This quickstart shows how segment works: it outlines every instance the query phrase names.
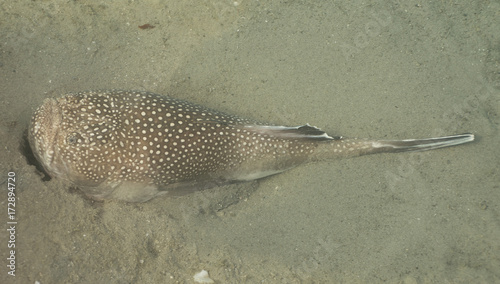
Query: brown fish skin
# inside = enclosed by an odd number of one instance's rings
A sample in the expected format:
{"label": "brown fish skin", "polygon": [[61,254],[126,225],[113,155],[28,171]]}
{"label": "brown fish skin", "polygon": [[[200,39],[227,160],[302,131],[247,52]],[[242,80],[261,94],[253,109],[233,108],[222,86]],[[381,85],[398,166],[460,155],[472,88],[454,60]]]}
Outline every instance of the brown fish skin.
{"label": "brown fish skin", "polygon": [[143,202],[162,194],[175,195],[231,182],[253,180],[281,172],[307,162],[385,152],[421,151],[462,144],[474,140],[474,135],[470,134],[415,140],[380,140],[350,139],[330,136],[317,128],[307,125],[292,127],[265,125],[254,121],[223,113],[187,102],[146,92],[110,90],[106,91],[92,91],[66,95],[57,99],[46,99],[33,115],[29,130],[29,142],[37,159],[52,177],[68,180],[94,199],[117,199],[132,202]]}

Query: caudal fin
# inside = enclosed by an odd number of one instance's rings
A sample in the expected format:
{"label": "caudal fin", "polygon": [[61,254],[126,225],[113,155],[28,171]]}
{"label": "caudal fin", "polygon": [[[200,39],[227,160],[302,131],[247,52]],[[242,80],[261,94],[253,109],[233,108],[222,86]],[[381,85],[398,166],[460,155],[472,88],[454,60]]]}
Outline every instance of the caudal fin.
{"label": "caudal fin", "polygon": [[456,135],[422,139],[390,140],[377,140],[361,139],[341,137],[335,138],[319,145],[309,159],[313,161],[323,160],[341,157],[349,157],[379,153],[394,153],[401,152],[424,151],[447,147],[454,146],[474,141],[474,135],[469,133]]}
{"label": "caudal fin", "polygon": [[454,146],[462,144],[469,142],[474,141],[474,135],[469,133],[464,134],[424,139],[391,140],[384,140],[376,141],[372,142],[372,147],[376,149],[385,149],[381,152],[399,152],[422,151],[431,150],[445,147]]}

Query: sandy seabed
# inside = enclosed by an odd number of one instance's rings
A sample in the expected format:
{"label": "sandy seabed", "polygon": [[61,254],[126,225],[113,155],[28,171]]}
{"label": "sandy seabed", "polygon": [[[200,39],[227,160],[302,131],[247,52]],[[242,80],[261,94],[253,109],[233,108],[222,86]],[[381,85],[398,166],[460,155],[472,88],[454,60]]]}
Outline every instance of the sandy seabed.
{"label": "sandy seabed", "polygon": [[[184,283],[193,283],[193,275],[204,268],[216,283],[500,283],[500,116],[500,3],[496,1],[455,2],[451,1],[381,1],[371,4],[360,1],[115,1],[3,1],[0,5],[0,155],[1,190],[0,283]],[[89,89],[121,89],[146,90],[179,98],[245,117],[286,125],[312,124],[334,135],[387,139],[420,138],[470,132],[478,138],[473,144],[414,154],[386,154],[310,164],[258,181],[215,188],[176,198],[158,198],[147,203],[93,202],[65,182],[44,178],[30,160],[23,137],[34,109],[46,98]],[[9,256],[8,174],[15,173],[15,276],[8,275]]]}

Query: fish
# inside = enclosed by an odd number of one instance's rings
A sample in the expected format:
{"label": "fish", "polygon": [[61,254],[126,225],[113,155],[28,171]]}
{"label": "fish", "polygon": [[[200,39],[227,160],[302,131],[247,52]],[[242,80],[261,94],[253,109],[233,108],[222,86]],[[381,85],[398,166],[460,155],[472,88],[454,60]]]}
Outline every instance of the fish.
{"label": "fish", "polygon": [[358,156],[377,153],[392,153],[430,150],[463,144],[474,140],[474,135],[469,133],[424,139],[388,140],[361,139],[330,135],[318,128],[308,124],[297,126],[284,126],[269,124],[228,114],[185,101],[148,92],[117,90],[100,90],[64,94],[58,98],[47,98],[35,111],[31,119],[28,131],[28,141],[34,155],[49,176],[68,181],[91,198],[97,200],[120,200],[128,202],[144,202],[161,195],[181,195],[198,190],[231,183],[255,180],[280,173],[305,163]]}

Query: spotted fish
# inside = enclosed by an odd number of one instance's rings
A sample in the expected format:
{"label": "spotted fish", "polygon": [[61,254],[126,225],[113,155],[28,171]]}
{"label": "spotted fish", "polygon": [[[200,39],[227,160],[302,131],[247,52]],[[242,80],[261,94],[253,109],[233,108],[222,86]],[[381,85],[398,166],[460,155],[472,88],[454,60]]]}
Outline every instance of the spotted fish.
{"label": "spotted fish", "polygon": [[248,181],[279,173],[306,162],[384,152],[421,151],[462,144],[474,140],[474,135],[467,134],[416,140],[382,140],[350,139],[339,136],[331,136],[319,129],[308,124],[294,127],[268,125],[213,110],[184,101],[147,92],[113,91],[92,91],[69,94],[57,99],[46,99],[33,115],[29,130],[29,140],[33,153],[50,176],[68,180],[94,199],[117,199],[132,202],[143,202],[162,194],[178,194],[237,181]]}

